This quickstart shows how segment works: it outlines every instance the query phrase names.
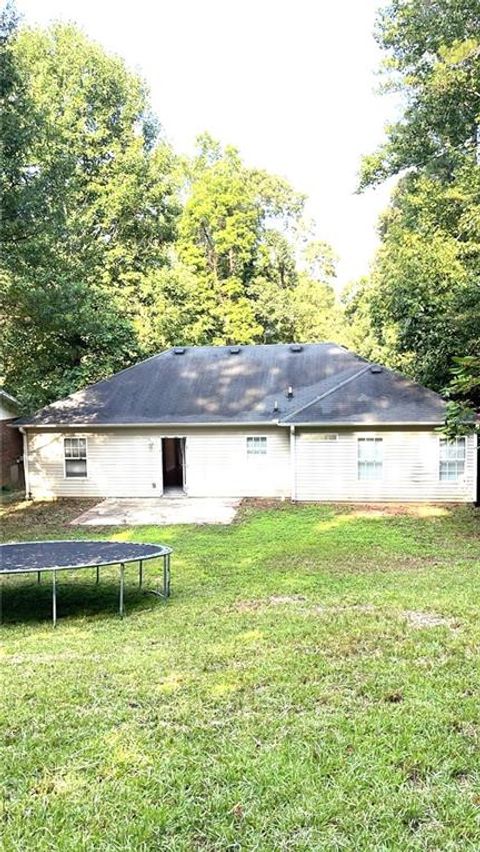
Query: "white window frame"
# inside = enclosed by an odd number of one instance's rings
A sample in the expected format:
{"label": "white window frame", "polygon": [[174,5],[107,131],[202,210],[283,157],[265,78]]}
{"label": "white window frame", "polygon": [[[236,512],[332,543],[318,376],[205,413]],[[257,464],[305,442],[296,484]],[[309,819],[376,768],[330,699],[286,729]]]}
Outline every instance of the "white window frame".
{"label": "white window frame", "polygon": [[[251,458],[266,457],[268,453],[268,441],[267,436],[254,435],[246,437],[246,450],[247,458]],[[257,445],[257,449],[251,449],[251,447],[255,447]],[[258,449],[258,447],[261,447],[265,449]]]}
{"label": "white window frame", "polygon": [[[384,441],[382,436],[374,435],[361,435],[357,437],[357,456],[356,460],[357,470],[357,481],[362,482],[378,482],[383,481],[384,475]],[[360,460],[360,441],[363,444],[371,443],[380,445],[381,449],[381,461],[379,462],[375,460],[372,461]],[[361,476],[360,473],[360,464],[373,464],[374,466],[373,470],[378,472],[379,474],[371,477]]]}
{"label": "white window frame", "polygon": [[[86,436],[78,435],[74,435],[70,436],[64,436],[63,441],[63,451],[64,473],[64,479],[73,480],[84,480],[88,479],[88,440]],[[66,441],[73,440],[81,440],[85,442],[85,463],[86,471],[85,476],[69,476],[67,472]],[[84,459],[80,456],[75,457],[70,457],[70,459]]]}
{"label": "white window frame", "polygon": [[[443,483],[462,482],[465,478],[467,453],[467,441],[465,436],[460,436],[450,439],[440,436],[438,444],[438,478],[439,482]],[[442,458],[442,446],[454,445],[457,450],[457,454],[456,458],[450,459],[446,459]],[[450,464],[456,466],[456,476],[453,478],[441,476],[442,470],[442,464]],[[458,448],[461,444],[464,449],[462,458],[458,458]],[[457,470],[460,464],[462,467],[461,471]]]}

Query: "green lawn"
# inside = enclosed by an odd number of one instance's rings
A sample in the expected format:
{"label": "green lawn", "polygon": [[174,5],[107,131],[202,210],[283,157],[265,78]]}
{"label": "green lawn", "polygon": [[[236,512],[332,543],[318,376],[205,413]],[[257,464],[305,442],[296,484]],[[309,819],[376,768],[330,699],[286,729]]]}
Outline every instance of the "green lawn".
{"label": "green lawn", "polygon": [[172,596],[168,604],[137,592],[135,569],[128,569],[127,616],[122,622],[116,614],[118,571],[105,568],[99,592],[88,574],[62,576],[59,589],[59,625],[50,628],[50,582],[37,586],[26,578],[4,583],[4,624],[0,634],[0,763],[3,792],[0,817],[1,850],[176,850],[478,850],[480,846],[480,514],[471,508],[431,507],[408,511],[319,506],[244,507],[240,520],[230,527],[127,528],[79,531],[63,525],[76,511],[71,503],[41,506],[7,504],[0,522],[4,539],[78,536],[166,542],[174,547]]}

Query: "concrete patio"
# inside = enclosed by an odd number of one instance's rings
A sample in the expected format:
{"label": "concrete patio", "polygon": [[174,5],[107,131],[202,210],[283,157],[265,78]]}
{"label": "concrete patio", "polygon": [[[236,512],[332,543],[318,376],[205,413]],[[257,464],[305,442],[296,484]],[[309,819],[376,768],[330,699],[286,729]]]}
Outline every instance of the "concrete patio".
{"label": "concrete patio", "polygon": [[183,496],[165,496],[158,498],[109,498],[102,501],[72,521],[73,525],[97,526],[146,525],[203,524],[230,524],[235,518],[241,500],[234,498],[191,498]]}

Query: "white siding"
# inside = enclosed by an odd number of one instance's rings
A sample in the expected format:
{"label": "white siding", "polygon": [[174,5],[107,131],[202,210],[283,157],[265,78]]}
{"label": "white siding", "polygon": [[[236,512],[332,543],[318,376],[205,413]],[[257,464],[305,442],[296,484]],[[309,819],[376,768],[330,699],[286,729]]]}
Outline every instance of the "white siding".
{"label": "white siding", "polygon": [[[70,430],[62,432],[28,430],[29,489],[34,498],[65,496],[79,497],[98,496],[137,497],[154,497],[162,494],[162,473],[161,438],[170,436],[186,438],[186,477],[187,491],[190,496],[290,496],[289,467],[289,442],[287,430],[276,428],[198,428],[189,427],[170,430],[124,428],[91,432]],[[64,467],[63,440],[65,436],[87,437],[87,479],[65,478]],[[248,435],[267,435],[267,456],[247,456],[246,439]]]}
{"label": "white siding", "polygon": [[[33,497],[82,496],[154,497],[162,494],[161,438],[170,436],[186,438],[186,475],[187,493],[191,496],[232,496],[291,497],[291,480],[289,430],[284,428],[190,428],[168,430],[124,428],[91,432],[68,430],[61,432],[28,430],[29,487]],[[336,430],[337,441],[318,441],[319,431],[303,429],[297,432],[295,439],[295,499],[330,501],[471,501],[475,499],[475,476],[476,452],[473,435],[467,439],[467,457],[463,482],[439,481],[439,435],[429,430],[385,430],[370,431]],[[357,437],[374,434],[382,437],[384,450],[383,476],[381,481],[359,481],[357,471]],[[64,475],[63,439],[65,435],[86,436],[88,479],[66,479]],[[267,435],[267,455],[247,456],[246,439],[250,435]]]}
{"label": "white siding", "polygon": [[[297,500],[346,501],[374,502],[379,501],[439,501],[466,502],[475,500],[475,472],[476,458],[475,439],[472,435],[467,438],[467,452],[464,477],[459,482],[439,481],[439,434],[429,430],[397,430],[357,431],[328,429],[329,433],[335,432],[338,436],[336,441],[319,441],[319,431],[302,430],[297,433],[295,444],[295,496]],[[357,462],[357,437],[375,436],[383,438],[383,474],[381,481],[364,481],[358,479]]]}
{"label": "white siding", "polygon": [[[206,494],[220,496],[239,496],[290,497],[289,437],[288,430],[275,427],[268,429],[223,429],[199,430],[187,438],[186,452],[187,472],[187,489],[190,496],[198,496]],[[246,437],[255,435],[267,435],[267,455],[247,455]]]}

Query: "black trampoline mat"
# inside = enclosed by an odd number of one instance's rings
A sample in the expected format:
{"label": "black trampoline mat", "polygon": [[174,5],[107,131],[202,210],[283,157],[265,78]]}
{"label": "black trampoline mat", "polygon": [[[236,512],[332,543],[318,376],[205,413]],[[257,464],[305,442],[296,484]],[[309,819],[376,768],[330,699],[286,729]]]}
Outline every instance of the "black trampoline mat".
{"label": "black trampoline mat", "polygon": [[147,560],[167,555],[172,552],[171,548],[155,544],[99,541],[46,541],[0,544],[0,574],[25,573],[42,571],[94,567]]}

